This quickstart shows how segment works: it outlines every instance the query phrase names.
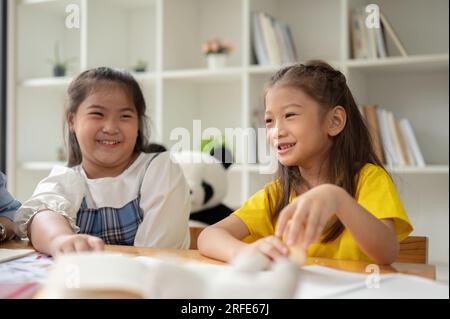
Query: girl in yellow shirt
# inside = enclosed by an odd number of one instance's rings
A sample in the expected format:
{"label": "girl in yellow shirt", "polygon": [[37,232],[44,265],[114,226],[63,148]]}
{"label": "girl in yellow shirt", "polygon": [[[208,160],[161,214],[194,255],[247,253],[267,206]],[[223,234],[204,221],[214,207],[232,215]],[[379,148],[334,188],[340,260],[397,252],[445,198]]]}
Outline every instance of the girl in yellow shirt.
{"label": "girl in yellow shirt", "polygon": [[307,256],[354,260],[365,260],[383,264],[392,263],[398,254],[400,241],[412,231],[412,227],[403,208],[393,182],[375,153],[369,133],[347,84],[343,74],[322,61],[311,61],[307,63],[289,66],[278,71],[272,78],[264,92],[265,116],[269,142],[276,150],[279,163],[279,177],[250,198],[241,208],[225,219],[205,229],[199,237],[198,246],[202,254],[218,259],[228,261],[241,253],[258,250],[272,260],[288,254],[291,246],[302,249]]}

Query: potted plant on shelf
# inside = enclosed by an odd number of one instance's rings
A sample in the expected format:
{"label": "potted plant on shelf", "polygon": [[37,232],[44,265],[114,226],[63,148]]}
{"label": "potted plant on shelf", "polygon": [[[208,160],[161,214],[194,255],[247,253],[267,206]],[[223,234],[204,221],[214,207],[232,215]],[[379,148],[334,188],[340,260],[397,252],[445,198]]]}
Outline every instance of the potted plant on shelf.
{"label": "potted plant on shelf", "polygon": [[70,62],[74,60],[74,58],[70,58],[65,60],[61,59],[60,51],[59,46],[59,42],[58,40],[55,44],[54,51],[54,57],[53,59],[49,59],[49,61],[52,65],[53,76],[58,77],[62,77],[66,75],[68,67]]}
{"label": "potted plant on shelf", "polygon": [[147,67],[148,65],[146,61],[142,60],[138,60],[136,64],[132,68],[133,71],[139,73],[145,72],[147,71]]}
{"label": "potted plant on shelf", "polygon": [[222,40],[218,38],[214,38],[206,41],[202,46],[202,52],[206,55],[207,59],[208,67],[211,69],[215,69],[224,67],[226,65],[227,57],[233,50],[234,46],[232,42],[228,40]]}

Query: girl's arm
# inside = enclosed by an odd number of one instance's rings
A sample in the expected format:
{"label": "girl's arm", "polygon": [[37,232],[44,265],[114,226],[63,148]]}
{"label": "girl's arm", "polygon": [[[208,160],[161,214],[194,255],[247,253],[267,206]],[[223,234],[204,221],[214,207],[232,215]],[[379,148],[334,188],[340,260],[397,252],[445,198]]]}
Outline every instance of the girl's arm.
{"label": "girl's arm", "polygon": [[[393,262],[397,256],[399,251],[399,246],[394,229],[393,221],[388,219],[382,220],[378,219],[360,205],[343,189],[334,185],[325,184],[314,188],[307,192],[287,206],[281,213],[276,230],[276,235],[281,236],[286,231],[285,238],[288,245],[293,245],[299,237],[300,232],[304,229],[302,245],[304,250],[313,242],[319,240],[323,230],[330,218],[335,214],[349,231],[363,252],[377,263],[382,264],[389,264]],[[286,226],[289,221],[291,221],[289,229],[286,230]]]}
{"label": "girl's arm", "polygon": [[28,236],[34,248],[39,251],[53,256],[58,254],[76,251],[99,250],[103,250],[103,241],[99,238],[92,236],[79,234],[75,234],[67,219],[60,214],[49,210],[44,210],[35,214],[28,227]]}
{"label": "girl's arm", "polygon": [[239,217],[231,215],[216,224],[208,227],[200,233],[198,240],[198,247],[201,253],[210,257],[228,262],[235,258],[237,255],[249,253],[261,253],[268,258],[267,262],[288,254],[288,247],[278,238],[274,236],[270,236],[264,237],[250,244],[240,241],[251,233]]}
{"label": "girl's arm", "polygon": [[393,219],[379,219],[377,218],[356,202],[356,200],[340,187],[341,206],[337,215],[344,225],[348,229],[352,236],[366,255],[378,263],[383,264],[391,264],[396,258],[399,252],[400,245],[397,239]]}
{"label": "girl's arm", "polygon": [[231,215],[213,225],[209,226],[202,231],[199,236],[197,245],[199,250],[202,254],[212,258],[229,262],[232,259],[239,254],[239,253],[247,244],[240,240],[244,238],[250,234],[248,228],[241,220],[241,219],[233,215]]}

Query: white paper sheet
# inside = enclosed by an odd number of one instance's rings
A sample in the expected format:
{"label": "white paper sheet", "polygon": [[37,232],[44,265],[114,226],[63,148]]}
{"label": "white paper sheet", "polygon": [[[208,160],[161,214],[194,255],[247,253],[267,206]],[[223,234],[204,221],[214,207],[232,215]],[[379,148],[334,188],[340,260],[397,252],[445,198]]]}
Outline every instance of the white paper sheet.
{"label": "white paper sheet", "polygon": [[324,298],[364,299],[383,298],[391,299],[392,298],[449,298],[449,286],[435,281],[416,276],[400,274],[401,273],[384,274],[379,276],[379,280],[374,281],[374,274],[369,274],[353,273],[320,266],[315,265],[303,267],[299,280],[297,291],[294,298],[305,298],[309,299]]}
{"label": "white paper sheet", "polygon": [[0,263],[1,263],[19,258],[20,258],[33,253],[34,252],[36,252],[32,249],[6,249],[0,248]]}

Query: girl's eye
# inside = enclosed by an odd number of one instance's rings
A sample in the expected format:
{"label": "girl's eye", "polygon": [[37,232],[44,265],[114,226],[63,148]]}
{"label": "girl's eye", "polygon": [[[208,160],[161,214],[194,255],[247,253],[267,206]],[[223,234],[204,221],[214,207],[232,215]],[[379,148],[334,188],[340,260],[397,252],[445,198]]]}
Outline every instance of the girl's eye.
{"label": "girl's eye", "polygon": [[286,115],[286,119],[287,118],[297,115],[294,113],[287,113]]}
{"label": "girl's eye", "polygon": [[90,112],[89,115],[93,115],[94,116],[99,117],[103,116],[103,114],[99,112]]}
{"label": "girl's eye", "polygon": [[122,118],[128,119],[133,117],[132,116],[128,114],[124,114],[123,116],[122,114]]}

